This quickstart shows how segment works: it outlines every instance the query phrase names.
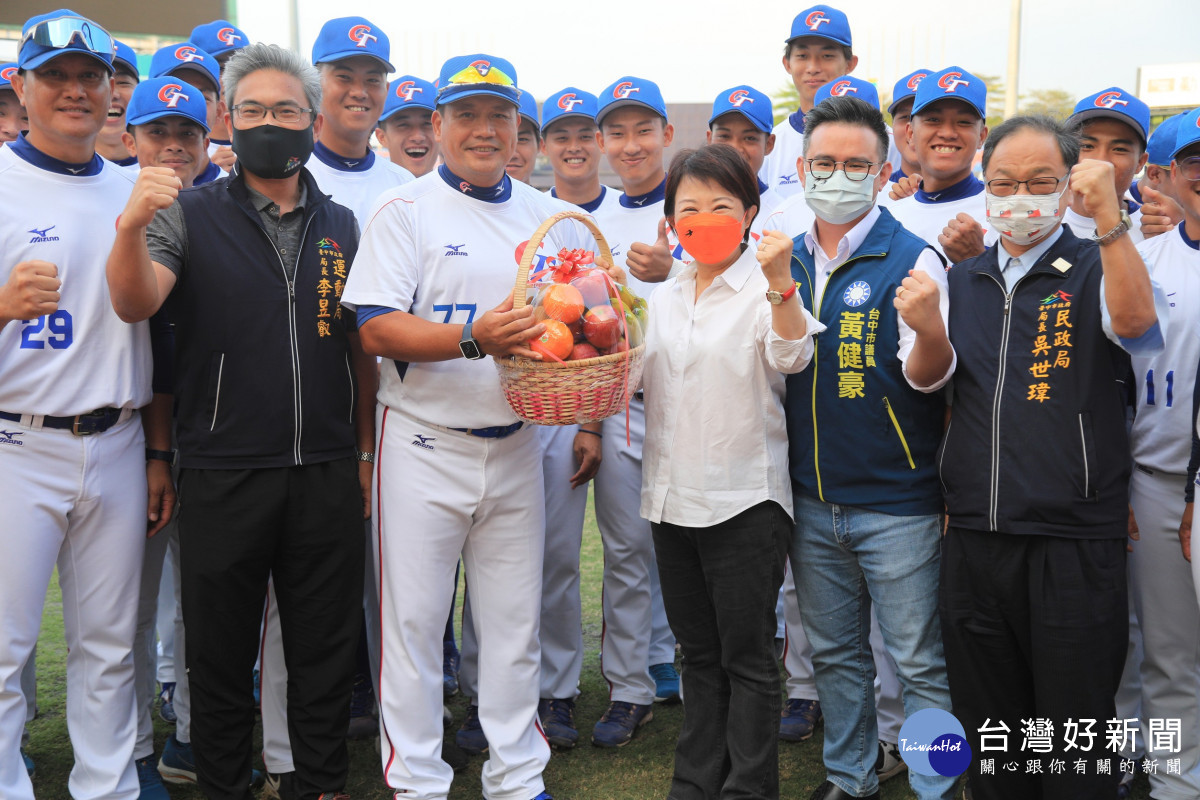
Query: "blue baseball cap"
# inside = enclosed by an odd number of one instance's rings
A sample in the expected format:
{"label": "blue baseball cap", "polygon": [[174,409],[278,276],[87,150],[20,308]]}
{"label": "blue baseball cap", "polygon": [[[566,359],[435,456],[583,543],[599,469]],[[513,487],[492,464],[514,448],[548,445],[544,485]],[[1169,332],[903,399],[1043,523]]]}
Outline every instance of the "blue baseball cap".
{"label": "blue baseball cap", "polygon": [[666,120],[667,116],[666,106],[658,86],[650,81],[626,75],[605,88],[598,97],[596,121],[600,124],[604,116],[610,112],[625,106],[636,105],[648,108]]}
{"label": "blue baseball cap", "polygon": [[530,92],[521,92],[519,99],[519,116],[525,120],[531,123],[536,134],[540,137],[540,123],[537,102]]}
{"label": "blue baseball cap", "polygon": [[201,75],[211,81],[213,90],[220,91],[220,71],[215,57],[189,41],[165,46],[156,51],[152,58],[150,72],[151,78],[169,76],[183,77],[179,73],[193,72]]}
{"label": "blue baseball cap", "polygon": [[933,70],[926,68],[919,68],[898,80],[894,85],[892,99],[887,109],[888,114],[893,114],[896,107],[903,101],[910,98],[914,98],[918,87],[922,80],[932,74]]}
{"label": "blue baseball cap", "polygon": [[343,17],[329,20],[323,25],[314,43],[312,50],[312,63],[316,65],[361,55],[370,56],[381,62],[389,73],[395,71],[395,67],[390,63],[390,41],[386,34],[371,22],[361,17]]}
{"label": "blue baseball cap", "polygon": [[396,113],[407,108],[417,107],[427,109],[431,111],[435,110],[437,90],[432,83],[410,75],[405,75],[395,79],[389,84],[388,95],[380,119],[381,123]]}
{"label": "blue baseball cap", "polygon": [[215,21],[197,26],[192,30],[189,40],[214,56],[219,57],[245,47],[250,43],[246,33],[226,20],[215,20]]}
{"label": "blue baseball cap", "polygon": [[1117,87],[1111,87],[1102,91],[1084,98],[1077,103],[1072,114],[1066,122],[1070,123],[1081,124],[1087,120],[1101,117],[1114,119],[1129,125],[1140,135],[1142,143],[1146,145],[1149,131],[1150,115],[1149,107],[1134,95]]}
{"label": "blue baseball cap", "polygon": [[442,66],[436,86],[438,91],[437,102],[439,106],[457,100],[480,95],[489,95],[506,100],[519,107],[520,91],[518,87],[515,67],[508,60],[484,54],[472,54],[449,58]]}
{"label": "blue baseball cap", "polygon": [[167,116],[177,116],[199,124],[207,133],[210,129],[207,122],[207,108],[205,99],[199,90],[184,81],[169,77],[147,79],[135,88],[126,111],[126,120],[128,125],[142,125]]}
{"label": "blue baseball cap", "polygon": [[851,97],[859,99],[871,105],[876,109],[881,108],[877,89],[871,82],[848,75],[840,77],[821,86],[814,95],[814,106],[832,97]]}
{"label": "blue baseball cap", "polygon": [[769,97],[748,85],[740,85],[723,91],[719,93],[713,104],[712,111],[708,124],[710,128],[718,118],[728,113],[739,113],[763,133],[770,133],[773,128],[773,107]]}
{"label": "blue baseball cap", "polygon": [[18,65],[13,61],[8,63],[0,63],[0,89],[11,89],[11,79],[18,71]]}
{"label": "blue baseball cap", "polygon": [[33,69],[58,56],[68,53],[77,53],[91,57],[102,63],[111,72],[113,68],[114,41],[109,32],[96,23],[68,9],[60,9],[46,14],[35,16],[26,21],[22,29],[22,38],[19,50],[18,63],[20,69]]}
{"label": "blue baseball cap", "polygon": [[1195,144],[1200,142],[1200,107],[1187,113],[1179,122],[1174,148],[1171,154],[1172,159],[1176,158],[1183,150]]}
{"label": "blue baseball cap", "polygon": [[136,52],[128,45],[118,40],[114,40],[115,51],[113,68],[118,68],[122,67],[132,75],[136,80],[140,80],[139,70]]}
{"label": "blue baseball cap", "polygon": [[1148,164],[1153,164],[1164,168],[1169,167],[1175,147],[1176,137],[1180,124],[1187,113],[1179,113],[1162,121],[1149,136],[1147,143]]}
{"label": "blue baseball cap", "polygon": [[573,87],[568,87],[549,96],[542,106],[541,131],[544,134],[548,126],[555,121],[566,118],[577,117],[595,121],[598,103],[597,96]]}
{"label": "blue baseball cap", "polygon": [[927,76],[920,81],[916,89],[912,112],[914,116],[930,104],[945,99],[952,99],[961,101],[971,107],[982,119],[986,119],[986,99],[987,91],[985,81],[960,67],[951,66]]}
{"label": "blue baseball cap", "polygon": [[816,5],[799,13],[793,21],[790,34],[785,43],[789,43],[798,38],[810,36],[828,39],[846,47],[852,47],[851,32],[847,17],[843,12],[826,5]]}

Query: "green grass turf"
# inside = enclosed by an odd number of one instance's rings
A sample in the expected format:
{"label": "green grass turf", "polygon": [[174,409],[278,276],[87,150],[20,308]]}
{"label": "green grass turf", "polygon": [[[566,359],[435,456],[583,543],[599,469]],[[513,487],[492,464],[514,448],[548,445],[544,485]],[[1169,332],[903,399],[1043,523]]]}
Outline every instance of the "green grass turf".
{"label": "green grass turf", "polygon": [[[647,800],[667,797],[670,785],[674,747],[682,715],[682,706],[655,704],[653,721],[641,729],[629,745],[613,751],[588,745],[591,728],[607,706],[607,688],[599,672],[599,639],[601,627],[601,581],[604,555],[590,502],[581,556],[585,657],[576,717],[582,743],[572,751],[555,752],[544,775],[547,787],[557,800]],[[36,761],[35,793],[40,800],[68,800],[67,779],[73,760],[65,719],[65,648],[59,590],[55,582],[48,595],[38,647],[39,717],[32,723],[29,753]],[[812,739],[802,743],[780,742],[780,796],[789,800],[806,800],[825,777],[821,760],[822,728]],[[390,797],[381,775],[381,764],[372,741],[350,741],[351,769],[347,790],[354,800],[383,800]],[[454,779],[449,800],[477,800],[481,797],[479,776],[483,758],[476,757]],[[882,800],[915,798],[902,776],[882,785]],[[199,800],[204,796],[193,786],[167,785],[173,800]],[[459,694],[450,703],[457,723],[446,732],[449,740],[465,714],[466,702]],[[161,754],[163,743],[173,728],[155,716],[156,753]],[[1144,777],[1136,781],[1134,798],[1148,798]],[[256,727],[256,764],[260,769],[261,724]],[[458,601],[461,611],[461,581]]]}

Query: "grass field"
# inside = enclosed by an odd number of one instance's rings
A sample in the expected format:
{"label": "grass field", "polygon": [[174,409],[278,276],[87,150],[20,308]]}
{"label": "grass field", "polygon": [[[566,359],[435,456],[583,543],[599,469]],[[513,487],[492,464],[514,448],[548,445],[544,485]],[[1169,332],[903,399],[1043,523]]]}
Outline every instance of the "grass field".
{"label": "grass field", "polygon": [[[581,734],[581,745],[572,751],[555,752],[545,773],[546,786],[557,800],[646,800],[668,796],[675,742],[682,716],[682,707],[655,705],[654,720],[641,730],[628,746],[614,751],[588,746],[590,730],[607,705],[607,690],[599,671],[600,595],[603,555],[590,504],[581,558],[582,569],[585,659],[575,718]],[[29,753],[36,761],[35,793],[40,800],[67,800],[67,779],[73,760],[65,719],[65,655],[59,593],[55,583],[48,598],[38,650],[39,718],[32,723]],[[806,743],[780,743],[780,796],[789,800],[806,800],[825,777],[821,761],[822,728]],[[354,800],[381,800],[391,797],[382,779],[380,761],[371,741],[350,742],[352,763],[348,791]],[[478,800],[480,794],[479,774],[483,758],[473,758],[467,768],[456,775],[450,795],[451,800]],[[896,778],[882,786],[882,800],[914,798],[905,778]],[[167,785],[174,800],[199,800],[203,796],[195,787]],[[159,754],[171,727],[156,717],[156,747]],[[451,702],[458,726],[464,716],[466,702],[460,695]],[[1143,779],[1139,780],[1133,798],[1148,797]]]}

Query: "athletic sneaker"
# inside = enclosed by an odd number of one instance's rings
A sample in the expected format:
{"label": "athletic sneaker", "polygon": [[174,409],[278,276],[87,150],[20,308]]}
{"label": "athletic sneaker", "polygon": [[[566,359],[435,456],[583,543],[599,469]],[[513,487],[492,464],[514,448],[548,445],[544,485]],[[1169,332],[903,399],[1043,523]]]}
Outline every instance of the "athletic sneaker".
{"label": "athletic sneaker", "polygon": [[[844,791],[831,782],[826,779],[811,796],[810,800],[852,800],[856,797]],[[870,795],[864,797],[863,800],[880,800],[880,794],[878,789]]]}
{"label": "athletic sneaker", "polygon": [[165,721],[174,725],[177,721],[177,716],[173,706],[173,697],[176,686],[176,682],[163,682],[160,688],[160,706],[159,715]]}
{"label": "athletic sneaker", "polygon": [[134,760],[139,782],[139,800],[170,800],[170,797],[157,770],[153,755],[145,758]]}
{"label": "athletic sneaker", "polygon": [[896,743],[879,740],[879,754],[876,761],[875,770],[880,784],[904,772],[908,769],[901,757]]}
{"label": "athletic sneaker", "polygon": [[445,698],[453,697],[459,690],[458,675],[461,658],[459,651],[452,640],[443,642],[443,693]]}
{"label": "athletic sneaker", "polygon": [[789,697],[781,714],[779,736],[780,740],[797,742],[807,740],[813,735],[816,725],[823,718],[820,702],[816,700],[794,699]]}
{"label": "athletic sneaker", "polygon": [[654,681],[656,686],[655,702],[671,703],[680,701],[680,677],[673,664],[669,663],[651,665],[649,672]]}
{"label": "athletic sneaker", "polygon": [[281,785],[289,775],[294,775],[294,773],[273,773],[267,772],[265,775],[265,780],[261,796],[262,800],[282,800]]}
{"label": "athletic sneaker", "polygon": [[593,745],[603,747],[621,747],[629,742],[638,728],[650,722],[654,718],[651,704],[642,705],[619,701],[613,701],[609,705],[604,714],[594,727],[592,737]]}
{"label": "athletic sneaker", "polygon": [[471,704],[468,708],[466,717],[460,729],[456,732],[455,739],[457,746],[470,755],[480,755],[488,751],[489,746],[481,725],[476,704]]}
{"label": "athletic sneaker", "polygon": [[443,740],[441,754],[441,759],[451,767],[452,771],[458,772],[465,768],[469,763],[469,756],[453,742]]}
{"label": "athletic sneaker", "polygon": [[27,770],[28,776],[32,779],[35,773],[35,763],[22,747],[20,752]]}
{"label": "athletic sneaker", "polygon": [[579,735],[574,722],[573,715],[575,703],[574,698],[568,699],[540,699],[538,707],[538,714],[542,727],[547,739],[552,746],[559,749],[569,749],[574,747],[578,740]]}
{"label": "athletic sneaker", "polygon": [[163,779],[167,782],[175,784],[197,783],[196,768],[191,743],[180,743],[173,732],[166,741],[161,759],[159,761],[158,770]]}
{"label": "athletic sneaker", "polygon": [[350,718],[347,735],[347,739],[356,740],[374,737],[378,732],[378,722],[375,716],[375,700],[369,676],[356,673],[353,684],[350,708]]}

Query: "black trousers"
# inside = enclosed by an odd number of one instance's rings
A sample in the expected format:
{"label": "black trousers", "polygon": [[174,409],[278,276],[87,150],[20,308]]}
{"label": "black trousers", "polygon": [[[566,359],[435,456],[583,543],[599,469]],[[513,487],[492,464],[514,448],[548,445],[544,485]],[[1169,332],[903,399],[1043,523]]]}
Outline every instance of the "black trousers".
{"label": "black trousers", "polygon": [[[1084,540],[1050,536],[1001,534],[950,527],[943,541],[939,606],[954,715],[963,723],[973,752],[969,781],[975,800],[1110,800],[1116,796],[1121,755],[1107,748],[1107,721],[1115,717],[1115,695],[1119,685],[1128,642],[1128,617],[1124,539]],[[1048,719],[1053,727],[1048,737],[1026,735],[1027,720]],[[994,773],[980,774],[985,759],[994,764]],[[1103,774],[1096,762],[1107,761],[1109,774]],[[1077,762],[1083,759],[1084,774],[1077,773]],[[1094,720],[1089,741],[1086,720]]]}
{"label": "black trousers", "polygon": [[778,799],[778,735],[781,700],[779,672],[774,650],[775,608],[794,527],[791,519],[779,504],[767,500],[728,520],[707,528],[690,528],[667,523],[651,523],[664,605],[670,626],[683,652],[684,718],[676,746],[674,772],[669,796],[670,800],[716,800],[720,798]]}
{"label": "black trousers", "polygon": [[186,658],[192,697],[192,741],[200,786],[211,800],[247,800],[250,795],[252,733],[255,719],[252,679],[269,576],[274,578],[288,678],[287,707],[289,733],[296,769],[295,792],[303,800],[344,787],[350,765],[345,742],[363,595],[364,556],[362,510],[356,463],[349,458],[306,466],[241,470],[183,470],[180,486],[187,505],[180,518],[182,604],[188,639]]}

